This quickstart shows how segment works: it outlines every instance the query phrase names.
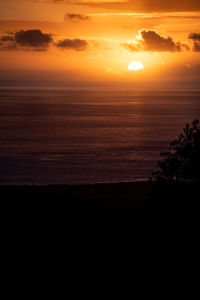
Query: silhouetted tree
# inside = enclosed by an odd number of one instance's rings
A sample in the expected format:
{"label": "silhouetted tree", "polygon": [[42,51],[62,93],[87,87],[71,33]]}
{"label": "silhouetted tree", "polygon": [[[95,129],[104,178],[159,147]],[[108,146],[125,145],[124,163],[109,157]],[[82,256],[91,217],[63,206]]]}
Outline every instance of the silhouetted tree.
{"label": "silhouetted tree", "polygon": [[177,140],[172,141],[170,144],[169,151],[161,153],[162,160],[158,161],[158,170],[152,173],[153,177],[152,180],[158,182],[195,182],[200,181],[200,129],[199,120],[195,119],[192,123],[192,127],[187,123],[183,131],[179,136]]}

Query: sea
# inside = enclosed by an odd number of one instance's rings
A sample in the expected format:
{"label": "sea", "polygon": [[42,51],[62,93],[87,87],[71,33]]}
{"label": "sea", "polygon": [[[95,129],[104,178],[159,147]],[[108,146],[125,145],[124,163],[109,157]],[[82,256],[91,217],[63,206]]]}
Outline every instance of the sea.
{"label": "sea", "polygon": [[200,90],[166,90],[156,91],[150,90],[90,89],[54,89],[0,88],[0,184],[35,185],[60,184],[88,184],[142,181],[148,180],[155,168],[160,157],[160,153],[168,150],[170,142],[178,137],[186,123],[190,123],[196,118],[200,119]]}

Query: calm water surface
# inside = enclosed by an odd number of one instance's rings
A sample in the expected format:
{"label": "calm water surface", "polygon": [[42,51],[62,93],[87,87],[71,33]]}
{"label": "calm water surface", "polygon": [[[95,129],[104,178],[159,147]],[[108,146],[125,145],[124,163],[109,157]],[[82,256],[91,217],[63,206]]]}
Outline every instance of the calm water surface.
{"label": "calm water surface", "polygon": [[12,90],[0,89],[0,184],[50,184],[59,183],[76,184],[144,180],[148,178],[155,166],[161,151],[167,150],[170,141],[178,136],[186,122],[190,122],[195,118],[200,118],[200,92],[196,91],[157,92],[147,91],[143,92],[135,91],[84,91]]}

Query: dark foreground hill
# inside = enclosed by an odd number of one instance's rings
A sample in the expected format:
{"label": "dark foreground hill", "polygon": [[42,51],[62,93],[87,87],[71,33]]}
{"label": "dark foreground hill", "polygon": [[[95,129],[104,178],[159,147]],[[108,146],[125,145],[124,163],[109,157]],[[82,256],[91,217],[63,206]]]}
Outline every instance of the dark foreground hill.
{"label": "dark foreground hill", "polygon": [[27,275],[26,281],[17,284],[17,288],[21,293],[26,291],[27,295],[41,296],[54,295],[59,299],[68,297],[71,292],[78,296],[79,292],[89,294],[95,290],[95,298],[102,293],[105,294],[105,289],[114,285],[115,292],[119,281],[122,283],[127,274],[129,267],[132,266],[132,274],[129,279],[133,280],[133,274],[138,278],[139,274],[143,269],[143,265],[153,264],[155,269],[155,262],[160,260],[161,264],[169,264],[172,260],[172,256],[178,253],[181,260],[183,249],[190,247],[195,252],[199,231],[199,187],[195,184],[182,184],[174,186],[162,186],[156,187],[150,183],[144,182],[133,183],[103,184],[79,186],[56,185],[48,186],[0,186],[1,204],[1,211],[3,223],[3,234],[5,238],[5,246],[8,257],[8,267],[11,263],[15,270],[13,276],[19,279],[20,274]]}

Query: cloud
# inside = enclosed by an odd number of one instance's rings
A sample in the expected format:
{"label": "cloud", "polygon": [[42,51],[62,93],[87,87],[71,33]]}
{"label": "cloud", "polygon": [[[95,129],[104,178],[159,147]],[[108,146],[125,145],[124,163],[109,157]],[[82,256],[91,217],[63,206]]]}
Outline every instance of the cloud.
{"label": "cloud", "polygon": [[103,0],[97,1],[91,0],[93,1],[77,0],[39,0],[45,2],[51,2],[59,4],[64,4],[62,3],[77,5],[88,6],[98,8],[109,9],[114,10],[138,12],[165,12],[180,11],[178,12],[185,11],[200,11],[200,1],[196,0],[189,0],[191,1],[185,0],[134,0],[120,1],[122,0],[116,1],[107,1]]}
{"label": "cloud", "polygon": [[12,35],[11,33],[11,35],[7,35],[1,36],[0,41],[4,43],[5,42],[10,42],[14,41],[14,37]]}
{"label": "cloud", "polygon": [[78,22],[81,21],[88,21],[90,19],[89,16],[81,14],[70,13],[66,13],[64,19],[66,21]]}
{"label": "cloud", "polygon": [[189,39],[191,39],[195,41],[200,41],[200,33],[190,33],[189,35]]}
{"label": "cloud", "polygon": [[40,30],[36,29],[34,30],[21,30],[15,33],[11,33],[7,35],[4,35],[0,37],[0,43],[1,41],[0,48],[2,50],[30,50],[45,51],[53,40],[50,34],[45,34],[40,31]]}
{"label": "cloud", "polygon": [[183,50],[189,50],[189,47],[185,44],[183,44],[179,42],[174,42],[172,38],[159,35],[159,34],[154,31],[150,31],[142,30],[143,31],[139,31],[139,38],[138,40],[135,44],[131,43],[133,44],[128,43],[122,44],[122,46],[129,50],[134,52],[137,51],[142,51],[161,52],[179,52]]}
{"label": "cloud", "polygon": [[141,31],[141,36],[144,42],[144,47],[146,51],[164,51],[168,52],[181,51],[181,45],[178,41],[178,43],[175,43],[171,37],[165,37],[161,36],[154,31],[147,31],[143,30],[145,31]]}
{"label": "cloud", "polygon": [[21,30],[14,33],[8,33],[5,35],[0,36],[0,50],[5,51],[15,50],[32,51],[47,51],[48,48],[51,43],[57,47],[61,49],[71,49],[77,51],[81,51],[85,50],[88,46],[88,42],[86,40],[80,39],[66,39],[60,40],[57,42],[53,44],[53,40],[51,34],[46,34],[42,33],[42,31],[38,29],[34,29],[36,30]]}
{"label": "cloud", "polygon": [[17,43],[16,45],[14,34],[11,32],[4,35],[0,36],[0,50],[3,51],[17,50]]}
{"label": "cloud", "polygon": [[34,30],[28,30],[26,31],[22,30],[20,31],[15,33],[15,40],[18,45],[23,46],[33,47],[37,48],[40,47],[44,48],[48,47],[51,42],[52,42],[52,38],[50,34],[45,34],[40,31],[41,30],[36,29]]}
{"label": "cloud", "polygon": [[193,51],[196,52],[200,52],[200,33],[190,33],[189,35],[189,39],[190,39],[194,42],[193,47]]}
{"label": "cloud", "polygon": [[81,51],[86,50],[86,49],[88,46],[88,44],[86,40],[78,39],[63,39],[65,40],[61,40],[57,42],[56,46],[63,49],[72,49],[77,51]]}

